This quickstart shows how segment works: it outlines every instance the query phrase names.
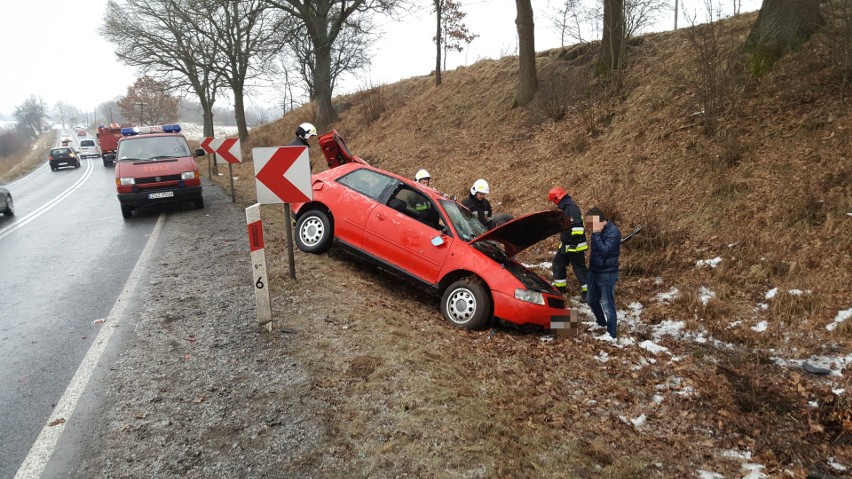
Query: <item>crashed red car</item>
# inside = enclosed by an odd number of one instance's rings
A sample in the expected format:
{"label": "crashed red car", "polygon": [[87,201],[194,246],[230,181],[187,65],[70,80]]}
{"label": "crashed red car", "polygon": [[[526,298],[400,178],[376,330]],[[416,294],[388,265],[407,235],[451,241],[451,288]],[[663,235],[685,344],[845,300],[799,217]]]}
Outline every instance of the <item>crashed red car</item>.
{"label": "crashed red car", "polygon": [[489,231],[463,206],[432,188],[423,187],[408,179],[371,166],[358,157],[350,154],[344,142],[335,131],[320,136],[320,144],[329,165],[328,170],[312,175],[313,201],[291,205],[296,216],[296,244],[304,252],[322,254],[334,244],[441,295],[440,311],[451,324],[468,329],[483,328],[496,318],[520,325],[550,329],[552,322],[566,322],[569,315],[564,297],[547,281],[512,258],[530,246],[566,228],[565,215],[560,211],[542,211],[517,218]]}

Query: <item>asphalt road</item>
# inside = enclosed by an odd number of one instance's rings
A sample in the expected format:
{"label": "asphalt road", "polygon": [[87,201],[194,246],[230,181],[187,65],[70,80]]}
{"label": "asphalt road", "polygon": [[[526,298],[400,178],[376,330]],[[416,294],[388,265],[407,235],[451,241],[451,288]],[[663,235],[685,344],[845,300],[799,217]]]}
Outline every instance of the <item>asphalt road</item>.
{"label": "asphalt road", "polygon": [[[159,211],[140,211],[130,220],[123,220],[115,193],[113,168],[103,166],[100,158],[81,160],[82,166],[51,171],[46,162],[30,174],[7,185],[15,201],[16,215],[12,218],[0,215],[0,478],[13,477],[47,421],[102,325],[94,321],[107,317],[142,251],[159,215]],[[67,130],[63,133],[79,141],[75,131]]]}

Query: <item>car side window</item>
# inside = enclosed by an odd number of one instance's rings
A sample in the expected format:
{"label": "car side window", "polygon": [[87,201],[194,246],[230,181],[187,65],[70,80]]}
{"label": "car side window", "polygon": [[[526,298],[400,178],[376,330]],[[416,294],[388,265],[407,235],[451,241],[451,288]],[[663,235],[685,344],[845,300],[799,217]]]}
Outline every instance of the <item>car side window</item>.
{"label": "car side window", "polygon": [[387,187],[396,180],[392,178],[367,169],[358,169],[338,179],[338,182],[373,199],[378,200]]}
{"label": "car side window", "polygon": [[447,231],[435,204],[427,197],[420,193],[403,186],[397,192],[389,201],[388,206],[437,230],[443,231]]}

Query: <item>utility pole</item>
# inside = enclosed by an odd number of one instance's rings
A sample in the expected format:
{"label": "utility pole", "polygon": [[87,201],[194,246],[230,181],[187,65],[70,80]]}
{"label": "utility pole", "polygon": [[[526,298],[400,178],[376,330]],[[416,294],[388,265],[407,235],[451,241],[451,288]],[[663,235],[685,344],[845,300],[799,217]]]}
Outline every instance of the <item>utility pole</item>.
{"label": "utility pole", "polygon": [[143,126],[144,122],[143,118],[144,106],[148,103],[139,101],[140,102],[135,102],[135,104],[140,106],[140,126]]}

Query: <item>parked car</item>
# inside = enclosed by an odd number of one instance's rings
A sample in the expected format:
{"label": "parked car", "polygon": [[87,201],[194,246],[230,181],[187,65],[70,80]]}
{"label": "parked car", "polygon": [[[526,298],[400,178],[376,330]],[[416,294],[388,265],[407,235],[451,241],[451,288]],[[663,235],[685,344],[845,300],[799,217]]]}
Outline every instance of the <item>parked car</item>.
{"label": "parked car", "polygon": [[94,158],[99,158],[101,155],[101,151],[96,139],[90,138],[79,140],[80,147],[79,154],[80,158],[85,158],[89,157]]}
{"label": "parked car", "polygon": [[519,325],[549,329],[552,322],[567,322],[569,315],[564,297],[546,280],[513,259],[519,252],[567,227],[565,215],[559,210],[543,211],[522,216],[489,230],[466,208],[450,197],[403,177],[371,166],[358,157],[350,154],[340,136],[333,131],[320,137],[320,143],[329,165],[328,170],[311,176],[313,200],[292,205],[296,218],[296,244],[302,251],[319,254],[328,251],[334,244],[387,270],[439,294],[441,314],[454,326],[470,329],[484,328],[495,317]]}
{"label": "parked car", "polygon": [[72,166],[78,169],[81,165],[77,153],[71,147],[58,147],[50,150],[50,151],[48,160],[51,168],[54,172],[63,166]]}
{"label": "parked car", "polygon": [[0,185],[0,214],[4,214],[6,216],[14,216],[14,205],[11,193],[4,187]]}

